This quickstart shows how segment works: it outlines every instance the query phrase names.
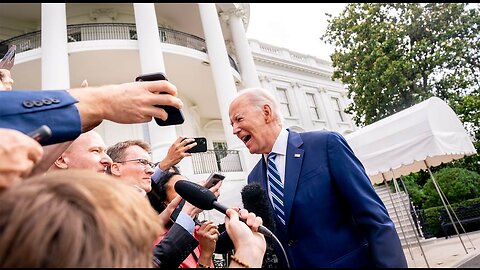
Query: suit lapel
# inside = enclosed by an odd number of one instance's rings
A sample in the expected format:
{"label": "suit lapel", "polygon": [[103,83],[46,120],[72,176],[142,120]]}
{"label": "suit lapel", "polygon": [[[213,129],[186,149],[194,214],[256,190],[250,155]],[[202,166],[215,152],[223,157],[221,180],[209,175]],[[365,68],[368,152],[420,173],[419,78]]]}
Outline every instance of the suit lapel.
{"label": "suit lapel", "polygon": [[263,189],[266,191],[268,190],[267,187],[267,169],[265,159],[262,153],[261,157],[261,161],[260,159],[261,165],[261,175],[262,177],[260,183]]}
{"label": "suit lapel", "polygon": [[289,130],[288,144],[287,147],[285,165],[285,173],[284,196],[284,202],[286,223],[288,224],[291,214],[291,210],[301,170],[304,156],[304,150],[299,148],[303,143],[303,141],[298,133]]}

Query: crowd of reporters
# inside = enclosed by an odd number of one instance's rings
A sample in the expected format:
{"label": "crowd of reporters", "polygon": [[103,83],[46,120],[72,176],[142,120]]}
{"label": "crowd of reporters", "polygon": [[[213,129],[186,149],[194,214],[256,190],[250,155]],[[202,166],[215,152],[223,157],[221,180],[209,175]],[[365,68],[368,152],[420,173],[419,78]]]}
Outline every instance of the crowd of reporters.
{"label": "crowd of reporters", "polygon": [[[104,120],[125,124],[144,123],[154,119],[161,127],[169,115],[159,104],[180,110],[183,105],[173,84],[165,80],[156,80],[90,87],[85,80],[79,88],[64,90],[18,91],[0,91],[0,263],[0,267],[192,267],[209,268],[214,266],[213,253],[227,254],[230,267],[290,267],[403,268],[408,266],[395,226],[384,204],[376,193],[362,164],[341,134],[333,131],[315,131],[300,132],[284,127],[279,102],[266,88],[252,88],[240,90],[229,105],[229,116],[233,133],[251,153],[262,156],[247,177],[247,183],[241,191],[244,210],[228,208],[217,202],[222,182],[206,187],[187,181],[175,165],[191,154],[187,151],[196,145],[194,140],[180,136],[173,142],[164,158],[155,164],[151,159],[150,146],[141,140],[129,140],[107,147],[101,136],[93,130]],[[199,213],[214,208],[226,214],[225,224],[218,224],[197,218]],[[11,72],[2,72],[0,60],[1,90],[12,90]],[[36,129],[48,125],[49,137],[44,139]]]}
{"label": "crowd of reporters", "polygon": [[[146,142],[135,140],[126,141],[107,147],[100,135],[93,130],[105,119],[122,124],[146,123],[155,117],[165,120],[168,116],[165,111],[154,105],[168,105],[180,109],[183,104],[176,96],[177,88],[168,81],[136,82],[90,88],[86,83],[82,87],[64,90],[22,91],[11,90],[13,82],[9,70],[0,70],[0,109],[0,267],[214,267],[212,260],[217,243],[224,249],[231,249],[230,267],[260,267],[266,247],[265,237],[257,231],[263,220],[244,209],[228,209],[224,225],[227,231],[221,235],[217,224],[207,220],[200,221],[196,218],[202,210],[185,201],[171,190],[161,203],[162,207],[157,207],[151,199],[152,188],[158,191],[158,182],[171,176],[170,171],[185,157],[192,155],[185,152],[196,144],[181,136],[173,143],[164,159],[154,165],[151,159],[150,147]],[[27,135],[43,124],[51,129],[51,136],[41,143]],[[220,193],[221,181],[209,189],[218,197]],[[180,212],[171,217],[177,208]]]}

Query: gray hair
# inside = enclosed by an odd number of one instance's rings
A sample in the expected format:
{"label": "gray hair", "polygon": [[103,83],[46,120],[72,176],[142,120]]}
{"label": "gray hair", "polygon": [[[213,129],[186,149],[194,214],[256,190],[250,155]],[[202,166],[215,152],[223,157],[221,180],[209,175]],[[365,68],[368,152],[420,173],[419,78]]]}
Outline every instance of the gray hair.
{"label": "gray hair", "polygon": [[245,96],[249,100],[251,105],[253,105],[261,110],[264,104],[268,104],[272,109],[274,118],[276,119],[278,123],[282,126],[284,121],[282,114],[280,110],[280,105],[278,101],[274,95],[266,89],[260,88],[246,88],[238,92],[238,96]]}

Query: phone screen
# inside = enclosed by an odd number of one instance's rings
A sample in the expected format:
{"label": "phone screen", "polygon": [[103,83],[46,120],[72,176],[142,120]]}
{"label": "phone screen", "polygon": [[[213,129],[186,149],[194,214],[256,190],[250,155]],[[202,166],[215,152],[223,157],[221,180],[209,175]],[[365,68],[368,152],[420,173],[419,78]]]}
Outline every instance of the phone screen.
{"label": "phone screen", "polygon": [[225,177],[224,175],[217,173],[211,173],[209,177],[207,179],[205,186],[206,188],[210,188],[217,184],[218,182],[223,180]]}

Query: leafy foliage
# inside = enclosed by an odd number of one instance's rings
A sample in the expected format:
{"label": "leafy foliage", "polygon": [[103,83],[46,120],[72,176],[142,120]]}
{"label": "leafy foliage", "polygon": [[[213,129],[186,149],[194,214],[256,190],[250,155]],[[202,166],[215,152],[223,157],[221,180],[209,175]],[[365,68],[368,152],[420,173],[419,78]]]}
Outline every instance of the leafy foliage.
{"label": "leafy foliage", "polygon": [[[452,204],[479,197],[480,193],[480,176],[478,173],[461,168],[445,168],[433,174],[434,178],[447,198],[449,203]],[[423,188],[423,191],[425,195],[425,201],[423,204],[424,208],[439,206],[443,205],[431,178],[429,179]]]}
{"label": "leafy foliage", "polygon": [[[477,152],[479,152],[480,83],[480,11],[479,4],[448,3],[352,3],[337,17],[330,17],[326,32],[321,39],[336,46],[331,58],[334,71],[332,79],[340,79],[347,88],[348,97],[353,101],[344,112],[351,113],[356,124],[361,126],[370,124],[418,103],[432,96],[436,96],[446,101],[457,114],[475,141]],[[478,154],[454,164],[480,172]]]}
{"label": "leafy foliage", "polygon": [[418,173],[414,174],[411,174],[402,178],[407,190],[408,195],[409,194],[411,201],[412,199],[413,204],[420,208],[424,207],[423,206],[423,202],[425,201],[426,197],[421,185],[419,184],[420,180],[420,177]]}

